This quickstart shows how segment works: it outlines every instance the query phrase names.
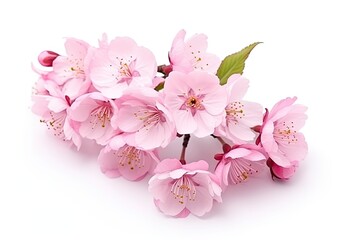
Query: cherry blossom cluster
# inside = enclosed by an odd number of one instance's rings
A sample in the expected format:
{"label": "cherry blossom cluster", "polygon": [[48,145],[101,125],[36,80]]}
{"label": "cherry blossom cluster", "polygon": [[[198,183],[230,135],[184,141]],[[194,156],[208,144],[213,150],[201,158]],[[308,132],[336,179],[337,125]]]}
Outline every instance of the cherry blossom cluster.
{"label": "cherry blossom cluster", "polygon": [[[261,171],[268,168],[273,180],[286,180],[292,176],[307,153],[307,146],[303,134],[299,132],[306,120],[306,107],[295,103],[296,97],[286,98],[277,102],[271,110],[265,109],[258,103],[244,100],[250,82],[243,76],[244,63],[257,42],[222,60],[215,55],[207,52],[207,37],[203,34],[197,34],[186,40],[185,31],[181,30],[175,37],[168,53],[169,65],[158,65],[154,55],[149,49],[139,45],[130,37],[117,37],[109,42],[105,34],[95,48],[84,41],[73,38],[66,39],[65,46],[66,54],[61,55],[52,51],[44,51],[39,55],[38,60],[42,67],[32,67],[39,77],[34,87],[32,98],[33,102],[32,110],[55,136],[74,146],[79,150],[84,139],[90,139],[103,146],[98,156],[98,161],[101,171],[110,178],[122,177],[132,181],[138,181],[150,174],[149,191],[153,195],[155,204],[163,214],[178,217],[185,217],[191,214],[201,216],[210,211],[215,202],[222,202],[221,194],[231,185],[235,185],[250,179]],[[223,151],[210,159],[188,162],[185,155],[190,136],[201,138],[211,136],[222,145]],[[175,139],[183,136],[183,147],[179,159],[160,159],[158,152]],[[215,169],[209,170],[209,161],[218,161]]]}

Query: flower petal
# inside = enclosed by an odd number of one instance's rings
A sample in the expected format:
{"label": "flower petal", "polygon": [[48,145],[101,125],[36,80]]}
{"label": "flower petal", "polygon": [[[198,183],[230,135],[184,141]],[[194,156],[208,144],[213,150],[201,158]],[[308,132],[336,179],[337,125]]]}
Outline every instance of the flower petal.
{"label": "flower petal", "polygon": [[186,208],[193,214],[197,216],[202,216],[206,213],[210,211],[213,205],[213,199],[209,193],[208,189],[202,186],[198,186],[197,188],[196,186],[196,195],[194,200],[188,200],[186,204]]}
{"label": "flower petal", "polygon": [[98,155],[98,160],[100,167],[101,171],[107,176],[110,178],[116,178],[121,176],[120,171],[119,173],[118,167],[119,163],[117,162],[116,155],[116,151],[111,149],[110,147],[106,146],[100,152],[99,157]]}

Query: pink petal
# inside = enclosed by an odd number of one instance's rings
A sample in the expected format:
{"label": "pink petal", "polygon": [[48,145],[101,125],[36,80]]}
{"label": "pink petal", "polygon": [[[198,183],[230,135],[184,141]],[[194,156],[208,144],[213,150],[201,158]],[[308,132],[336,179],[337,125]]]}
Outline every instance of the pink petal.
{"label": "pink petal", "polygon": [[[192,71],[184,77],[186,83],[195,93],[196,94],[207,94],[205,95],[212,93],[220,88],[219,80],[217,76],[215,75],[200,71]],[[226,99],[226,93],[224,88],[223,97],[224,95]],[[206,84],[203,83],[206,82]]]}
{"label": "pink petal", "polygon": [[208,53],[204,53],[202,54],[197,56],[197,57],[196,61],[195,58],[192,58],[193,61],[195,61],[195,64],[193,63],[195,69],[215,74],[221,63],[221,61],[219,57],[213,54]]}
{"label": "pink petal", "polygon": [[139,112],[144,111],[144,107],[142,106],[135,107],[131,106],[122,106],[118,111],[117,115],[122,118],[119,119],[118,126],[122,131],[127,132],[133,132],[137,131],[143,127],[143,121],[142,121],[135,117],[136,113]]}
{"label": "pink petal", "polygon": [[125,145],[125,143],[123,139],[123,136],[121,135],[116,135],[118,136],[114,136],[109,143],[110,148],[113,149],[118,149],[123,146]]}
{"label": "pink petal", "polygon": [[226,186],[230,185],[229,184],[228,179],[229,172],[231,167],[231,162],[230,162],[226,164],[224,163],[223,163],[224,165],[222,175],[222,183]]}
{"label": "pink petal", "polygon": [[49,111],[48,106],[48,96],[37,95],[33,95],[32,98],[32,100],[34,103],[31,109],[33,113],[41,117],[43,117],[45,113]]}
{"label": "pink petal", "polygon": [[190,111],[180,110],[179,111],[175,111],[173,114],[174,122],[175,120],[176,129],[179,134],[189,134],[194,132],[197,128],[197,124],[195,120]]}
{"label": "pink petal", "polygon": [[274,106],[270,112],[268,118],[274,118],[275,113],[276,114],[283,109],[288,107],[292,105],[297,99],[297,97],[289,98],[288,96],[288,98],[281,100],[277,103]]}
{"label": "pink petal", "polygon": [[234,74],[229,77],[229,78],[226,85],[229,97],[229,101],[230,103],[233,102],[241,101],[246,93],[249,86],[249,80],[243,77],[239,74]]}
{"label": "pink petal", "polygon": [[66,49],[67,55],[75,58],[84,59],[87,53],[88,47],[89,49],[89,44],[81,40],[73,38],[68,38],[65,43],[65,47]]}
{"label": "pink petal", "polygon": [[161,124],[159,123],[158,123],[152,126],[149,126],[149,128],[145,128],[145,127],[141,128],[135,135],[135,141],[139,147],[144,148],[142,149],[148,150],[153,149],[162,145],[165,137],[165,130]]}
{"label": "pink petal", "polygon": [[292,104],[296,101],[296,97],[292,98],[289,98],[282,100],[275,105],[269,113],[268,119],[273,119],[271,120],[275,121],[287,115],[288,113],[292,108]]}
{"label": "pink petal", "polygon": [[96,89],[100,91],[103,95],[111,99],[113,99],[120,98],[123,94],[123,93],[128,87],[129,86],[125,83],[120,83],[115,85],[114,85],[110,87],[102,87],[95,85],[94,85]]}
{"label": "pink petal", "polygon": [[228,158],[229,157],[234,159],[244,157],[251,154],[252,152],[253,151],[243,148],[239,147],[239,148],[234,149],[229,152],[226,155],[225,153],[225,158]]}
{"label": "pink petal", "polygon": [[97,144],[101,145],[103,146],[108,144],[113,136],[117,133],[112,127],[110,124],[108,124],[104,127],[106,128],[101,127],[103,130],[103,135],[100,137],[96,139]]}
{"label": "pink petal", "polygon": [[248,155],[244,157],[246,159],[252,161],[257,161],[266,160],[266,156],[263,154],[257,151],[250,151],[252,152]]}
{"label": "pink petal", "polygon": [[79,132],[82,137],[85,137],[89,139],[98,139],[102,137],[106,131],[110,128],[110,131],[112,128],[110,124],[105,125],[105,127],[100,126],[95,124],[91,122],[91,119],[87,119],[86,121],[82,122],[82,123],[79,129]]}
{"label": "pink petal", "polygon": [[64,129],[63,127],[64,135],[66,140],[71,140],[77,148],[78,152],[80,148],[82,140],[81,138],[75,129],[76,128],[78,128],[78,126],[74,126],[78,124],[68,118],[66,118],[64,122]]}
{"label": "pink petal", "polygon": [[182,165],[178,159],[165,159],[160,162],[154,170],[155,173],[159,173],[168,172],[173,170],[182,168]]}
{"label": "pink petal", "polygon": [[99,105],[89,96],[91,95],[84,95],[75,100],[70,109],[70,115],[71,119],[77,121],[82,122],[86,120],[94,109]]}
{"label": "pink petal", "polygon": [[91,82],[89,81],[85,81],[82,79],[76,78],[75,78],[68,80],[63,86],[63,94],[70,97],[70,99],[74,99],[83,94],[87,93],[87,91],[89,88],[91,84]]}
{"label": "pink petal", "polygon": [[178,215],[174,216],[178,218],[183,218],[187,217],[190,213],[190,211],[186,208],[184,208],[182,212],[181,211]]}
{"label": "pink petal", "polygon": [[54,97],[49,97],[48,100],[48,106],[49,110],[50,110],[57,113],[58,112],[60,112],[68,108],[70,106],[66,103],[65,99],[58,98]]}
{"label": "pink petal", "polygon": [[187,49],[187,51],[191,52],[192,51],[198,51],[205,52],[208,46],[207,41],[207,36],[204,34],[195,34],[187,41],[185,45]]}
{"label": "pink petal", "polygon": [[200,138],[205,137],[213,133],[216,125],[216,118],[211,115],[205,111],[200,111],[194,116],[197,123],[197,127],[195,131],[193,133],[195,136]]}
{"label": "pink petal", "polygon": [[184,165],[183,166],[184,169],[191,171],[202,170],[206,170],[204,171],[208,170],[209,166],[207,162],[203,160],[199,160],[201,161],[194,162]]}
{"label": "pink petal", "polygon": [[121,176],[120,171],[119,173],[118,166],[119,164],[117,160],[115,155],[116,153],[116,151],[111,149],[110,147],[106,146],[100,152],[99,157],[98,155],[98,160],[100,167],[101,171],[107,176],[110,178],[116,178]]}
{"label": "pink petal", "polygon": [[278,146],[276,142],[275,141],[273,134],[274,128],[274,126],[272,122],[267,122],[263,127],[261,137],[261,142],[266,152],[275,152],[278,150]]}
{"label": "pink petal", "polygon": [[257,125],[261,125],[262,123],[263,113],[263,109],[261,105],[254,102],[242,101],[240,102],[244,105],[243,109],[245,116],[241,119],[241,123],[245,124],[246,126],[253,127]]}
{"label": "pink petal", "polygon": [[116,38],[110,42],[108,50],[108,54],[109,58],[115,61],[117,60],[117,57],[124,58],[130,57],[130,56],[134,55],[133,57],[135,57],[135,55],[134,54],[136,50],[137,46],[136,42],[132,39],[128,37],[118,37]]}
{"label": "pink petal", "polygon": [[282,124],[285,122],[286,125],[291,126],[292,126],[292,130],[296,130],[297,131],[301,129],[305,124],[306,118],[307,120],[307,114],[306,116],[305,112],[307,109],[307,107],[300,105],[293,105],[287,115],[281,118],[277,121],[277,124],[281,125]]}
{"label": "pink petal", "polygon": [[270,158],[278,165],[282,167],[286,167],[285,168],[292,166],[291,165],[290,159],[286,158],[285,156],[278,152],[268,152]]}
{"label": "pink petal", "polygon": [[224,112],[227,102],[227,98],[225,89],[221,86],[219,86],[216,90],[210,93],[206,94],[206,95],[203,100],[203,105],[208,112],[213,115],[218,115]]}
{"label": "pink petal", "polygon": [[213,199],[210,195],[208,190],[205,188],[201,186],[197,187],[196,188],[196,195],[194,201],[187,201],[186,206],[187,209],[193,214],[197,216],[203,216],[203,215],[211,210],[213,203]]}
{"label": "pink petal", "polygon": [[146,84],[147,86],[151,86],[152,80],[154,77],[157,71],[157,66],[154,54],[148,49],[144,47],[138,47],[136,52],[136,56],[137,55],[135,68],[138,73],[139,71],[140,76],[146,77],[151,80],[149,81],[150,85]]}
{"label": "pink petal", "polygon": [[188,172],[188,171],[182,168],[180,169],[176,169],[170,172],[169,175],[172,179],[178,179],[182,177],[182,176]]}
{"label": "pink petal", "polygon": [[182,212],[186,205],[186,199],[183,200],[184,203],[180,203],[180,202],[178,199],[174,198],[173,194],[170,192],[171,188],[171,185],[167,185],[169,186],[162,186],[167,189],[167,194],[165,197],[164,201],[158,201],[157,204],[158,208],[165,214],[167,215],[174,216],[178,215]]}
{"label": "pink petal", "polygon": [[188,85],[188,81],[185,81],[183,80],[188,78],[188,75],[180,72],[172,71],[174,72],[171,72],[165,82],[164,88],[165,96],[167,93],[171,93],[177,95],[181,95],[188,92],[190,88]]}
{"label": "pink petal", "polygon": [[154,199],[159,201],[164,202],[167,198],[167,196],[170,192],[169,186],[171,186],[173,179],[170,178],[162,179],[157,178],[157,175],[154,175],[149,181],[149,185],[148,189],[151,194],[153,195]]}
{"label": "pink petal", "polygon": [[243,141],[249,141],[253,140],[256,135],[255,134],[251,129],[250,127],[244,125],[240,122],[236,124],[234,122],[230,122],[228,125],[228,130],[229,138],[235,143],[239,143]]}

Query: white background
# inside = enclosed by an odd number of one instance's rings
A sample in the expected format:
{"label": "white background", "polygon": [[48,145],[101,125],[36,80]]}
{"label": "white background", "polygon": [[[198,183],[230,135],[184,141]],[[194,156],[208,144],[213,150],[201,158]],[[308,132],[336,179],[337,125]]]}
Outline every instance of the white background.
{"label": "white background", "polygon": [[[358,239],[359,209],[359,141],[359,87],[355,87],[359,80],[360,49],[359,26],[359,8],[354,1],[248,1],[168,1],[104,0],[92,3],[88,1],[14,1],[0,2],[0,24],[1,28],[0,47],[1,147],[0,182],[0,239],[113,239],[143,237],[153,237],[157,239],[288,239],[323,238],[332,236],[347,239]],[[175,35],[183,27],[190,35],[202,32],[209,36],[209,51],[217,54],[222,58],[255,41],[264,41],[253,52],[248,60],[244,75],[250,79],[250,88],[245,99],[259,102],[265,107],[270,107],[281,98],[297,95],[298,102],[307,105],[309,118],[303,131],[309,144],[309,154],[294,177],[286,183],[272,182],[267,174],[230,189],[223,196],[223,204],[216,205],[211,213],[202,218],[190,217],[183,219],[168,218],[157,211],[147,190],[147,179],[141,182],[129,182],[122,179],[110,180],[99,171],[96,161],[98,149],[89,143],[78,153],[52,137],[30,110],[31,88],[37,77],[31,70],[30,63],[36,61],[38,53],[46,49],[63,53],[63,37],[78,37],[95,45],[103,32],[107,32],[110,38],[117,36],[131,36],[140,44],[152,50],[157,57],[159,64],[166,63],[168,50]],[[192,138],[190,142],[189,161],[205,158],[212,162],[212,154],[219,150],[219,144],[210,138],[199,140]],[[180,142],[175,142],[162,156],[180,156]]]}

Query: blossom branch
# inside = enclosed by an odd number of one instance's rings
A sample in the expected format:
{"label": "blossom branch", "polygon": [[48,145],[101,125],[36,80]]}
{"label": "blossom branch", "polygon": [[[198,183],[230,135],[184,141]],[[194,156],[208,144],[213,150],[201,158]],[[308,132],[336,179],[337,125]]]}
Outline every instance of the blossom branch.
{"label": "blossom branch", "polygon": [[211,134],[211,136],[219,141],[222,145],[223,152],[226,153],[230,151],[231,150],[231,146],[224,141],[223,138],[220,137],[213,134]]}
{"label": "blossom branch", "polygon": [[222,138],[213,134],[211,134],[212,137],[216,139],[223,145],[227,144]]}
{"label": "blossom branch", "polygon": [[190,138],[190,134],[185,134],[184,137],[182,146],[183,146],[181,153],[180,160],[180,161],[183,165],[186,164],[185,157],[186,149],[188,145]]}

